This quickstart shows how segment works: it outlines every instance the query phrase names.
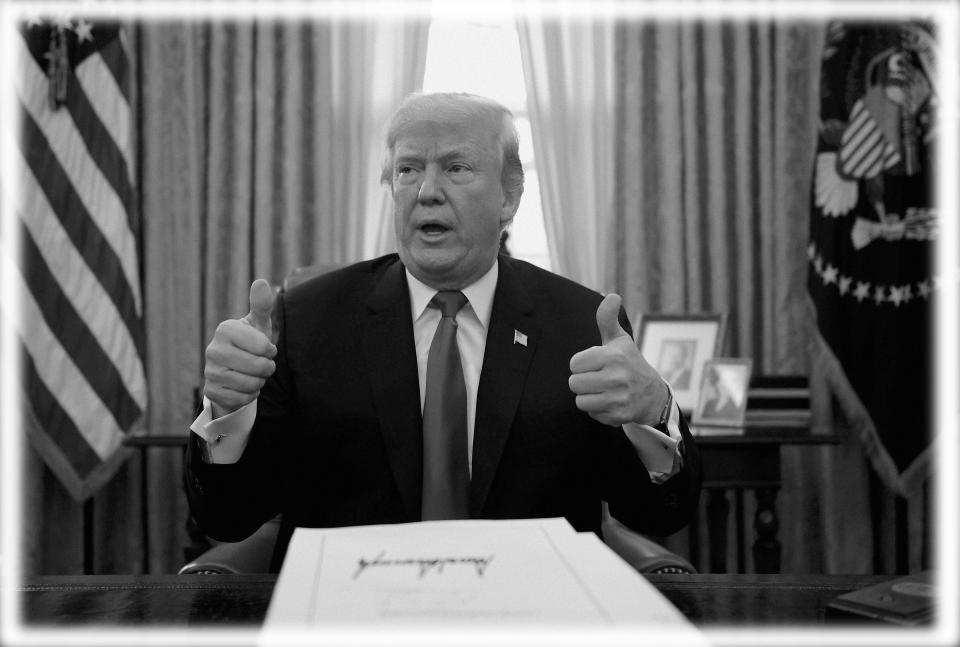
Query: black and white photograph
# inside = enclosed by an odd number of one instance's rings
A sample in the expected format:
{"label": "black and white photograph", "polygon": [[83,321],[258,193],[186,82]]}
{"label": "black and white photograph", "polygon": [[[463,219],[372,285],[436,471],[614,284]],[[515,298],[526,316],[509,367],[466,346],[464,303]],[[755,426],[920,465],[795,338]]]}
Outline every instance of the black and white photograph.
{"label": "black and white photograph", "polygon": [[676,390],[685,390],[690,388],[693,365],[698,343],[696,339],[666,339],[661,343],[660,359],[656,367],[661,376]]}
{"label": "black and white photograph", "polygon": [[751,359],[715,358],[707,362],[704,369],[698,404],[692,418],[694,424],[740,427],[744,422],[752,363]]}
{"label": "black and white photograph", "polygon": [[960,5],[953,1],[494,0],[130,1],[0,1],[0,645],[625,645],[958,645],[957,525],[960,219]]}

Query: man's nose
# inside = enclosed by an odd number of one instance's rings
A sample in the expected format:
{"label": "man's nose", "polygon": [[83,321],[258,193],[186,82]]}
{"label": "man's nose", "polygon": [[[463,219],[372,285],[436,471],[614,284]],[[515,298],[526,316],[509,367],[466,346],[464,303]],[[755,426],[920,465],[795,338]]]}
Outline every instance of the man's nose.
{"label": "man's nose", "polygon": [[424,172],[418,195],[418,202],[422,204],[436,204],[445,202],[445,197],[441,186],[442,176],[436,168],[429,166]]}

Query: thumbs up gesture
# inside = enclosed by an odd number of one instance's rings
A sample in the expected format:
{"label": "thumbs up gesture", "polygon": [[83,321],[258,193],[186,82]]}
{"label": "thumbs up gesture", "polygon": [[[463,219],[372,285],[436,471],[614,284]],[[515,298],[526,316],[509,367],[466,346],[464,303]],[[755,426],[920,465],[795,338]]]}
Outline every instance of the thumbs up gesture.
{"label": "thumbs up gesture", "polygon": [[634,422],[642,424],[655,424],[668,397],[667,387],[653,368],[644,360],[632,338],[620,325],[618,317],[622,297],[616,294],[608,294],[597,309],[596,318],[602,345],[588,348],[573,355],[570,361],[571,376],[568,383],[576,398],[576,406],[600,422],[613,426]]}
{"label": "thumbs up gesture", "polygon": [[218,325],[213,338],[205,350],[204,394],[213,403],[213,413],[215,418],[234,411],[256,399],[267,378],[275,371],[274,358],[278,351],[273,341],[273,331],[271,316],[274,300],[272,288],[264,279],[258,279],[251,285],[249,297],[250,311],[242,318],[223,321]]}

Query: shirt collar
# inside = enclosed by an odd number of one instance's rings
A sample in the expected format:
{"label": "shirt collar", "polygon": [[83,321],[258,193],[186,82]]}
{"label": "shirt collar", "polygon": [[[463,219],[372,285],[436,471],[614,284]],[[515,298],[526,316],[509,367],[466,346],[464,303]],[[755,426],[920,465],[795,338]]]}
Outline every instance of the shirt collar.
{"label": "shirt collar", "polygon": [[[490,270],[474,283],[462,289],[463,294],[467,297],[469,303],[484,329],[488,328],[491,315],[494,295],[498,277],[498,262],[494,262]],[[412,314],[414,322],[418,320],[438,291],[425,284],[412,275],[409,270],[405,270],[406,274]]]}

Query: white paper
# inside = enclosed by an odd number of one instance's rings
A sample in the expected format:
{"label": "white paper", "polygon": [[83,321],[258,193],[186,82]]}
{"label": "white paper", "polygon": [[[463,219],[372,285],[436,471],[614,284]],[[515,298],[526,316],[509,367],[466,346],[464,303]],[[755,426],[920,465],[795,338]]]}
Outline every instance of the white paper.
{"label": "white paper", "polygon": [[690,623],[658,591],[611,551],[592,533],[577,534],[564,519],[509,521],[453,521],[328,529],[297,529],[292,538],[266,617],[264,632],[295,629],[409,628],[475,627],[479,629],[588,627],[607,628],[636,625],[677,628],[699,636]]}
{"label": "white paper", "polygon": [[331,530],[296,529],[268,614],[268,621],[311,626],[345,624],[353,625],[423,623],[545,622],[589,623],[610,622],[551,541],[551,528],[556,536],[575,535],[569,527],[553,521],[498,525],[474,522],[439,522]]}

